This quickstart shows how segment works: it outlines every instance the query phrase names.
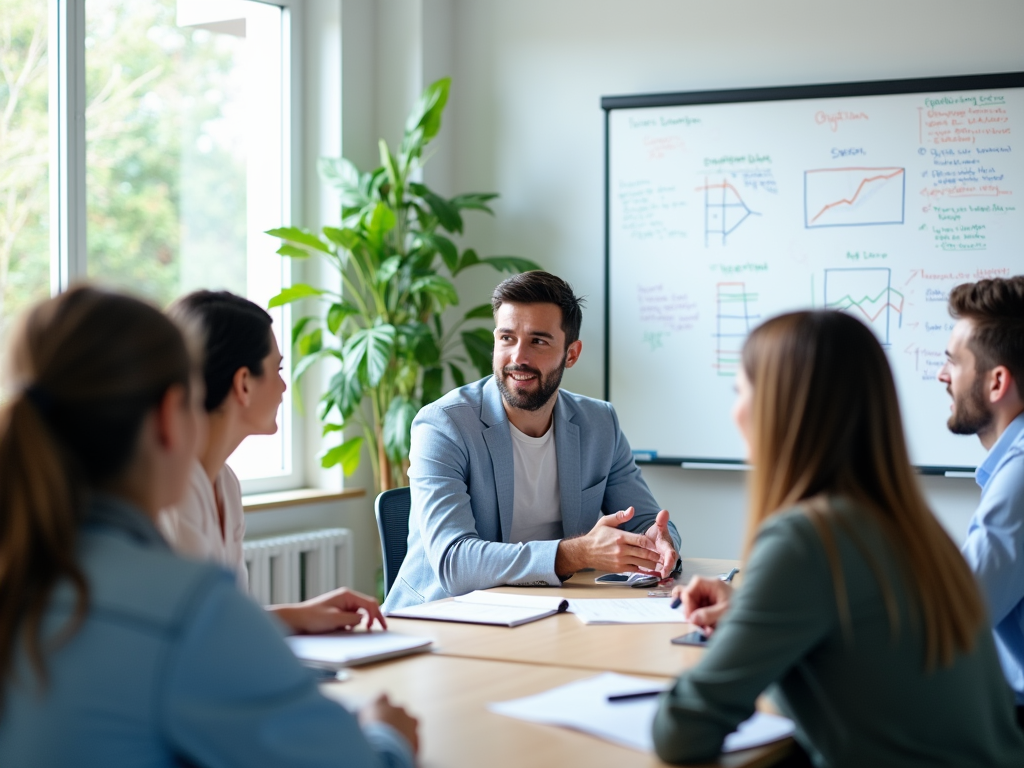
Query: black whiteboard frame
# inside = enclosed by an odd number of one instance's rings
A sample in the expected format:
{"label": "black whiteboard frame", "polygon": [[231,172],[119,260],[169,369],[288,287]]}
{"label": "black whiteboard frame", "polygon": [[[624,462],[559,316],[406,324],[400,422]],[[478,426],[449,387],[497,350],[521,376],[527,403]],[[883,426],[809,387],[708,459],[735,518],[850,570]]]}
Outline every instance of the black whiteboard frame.
{"label": "black whiteboard frame", "polygon": [[[1024,88],[1024,71],[987,74],[929,78],[851,82],[774,87],[611,96],[601,97],[601,107],[604,112],[604,275],[605,301],[604,328],[604,399],[610,402],[611,339],[610,268],[610,167],[609,118],[612,110],[675,106],[852,97],[1013,88]],[[747,466],[740,460],[699,457],[659,457],[651,459],[635,458],[638,464],[683,466],[689,464],[702,464],[706,469],[717,465],[723,469],[738,469]],[[916,466],[920,474],[961,476],[975,472],[975,466]]]}

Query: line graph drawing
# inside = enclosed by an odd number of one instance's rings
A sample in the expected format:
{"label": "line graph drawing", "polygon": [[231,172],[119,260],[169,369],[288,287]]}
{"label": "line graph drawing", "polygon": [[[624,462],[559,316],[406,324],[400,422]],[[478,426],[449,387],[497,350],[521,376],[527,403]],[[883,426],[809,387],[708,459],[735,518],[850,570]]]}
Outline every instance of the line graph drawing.
{"label": "line graph drawing", "polygon": [[734,377],[739,367],[742,345],[750,330],[751,323],[759,319],[759,315],[751,313],[751,304],[757,301],[759,295],[747,291],[745,282],[723,282],[716,285],[716,305],[715,362],[713,366],[719,376]]}
{"label": "line graph drawing", "polygon": [[906,174],[904,168],[898,167],[869,168],[865,167],[806,170],[804,176],[805,228],[849,226],[867,226],[904,223]]}
{"label": "line graph drawing", "polygon": [[704,192],[705,234],[705,246],[708,247],[711,234],[721,234],[723,244],[725,246],[728,235],[735,231],[748,217],[761,215],[748,207],[739,192],[727,179],[719,183],[712,183],[705,177],[705,185],[696,189]]}
{"label": "line graph drawing", "polygon": [[860,318],[875,331],[884,346],[890,345],[894,320],[897,327],[901,327],[904,307],[904,294],[891,287],[891,268],[838,268],[824,270],[824,307],[846,311]]}

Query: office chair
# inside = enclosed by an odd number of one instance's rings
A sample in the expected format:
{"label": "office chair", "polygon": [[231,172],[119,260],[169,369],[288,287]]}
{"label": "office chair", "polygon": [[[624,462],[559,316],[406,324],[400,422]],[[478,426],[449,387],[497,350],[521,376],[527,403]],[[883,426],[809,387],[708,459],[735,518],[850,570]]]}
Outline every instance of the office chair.
{"label": "office chair", "polygon": [[411,496],[409,486],[384,491],[378,495],[375,501],[375,513],[380,537],[383,556],[384,596],[386,597],[397,577],[398,572],[407,553]]}

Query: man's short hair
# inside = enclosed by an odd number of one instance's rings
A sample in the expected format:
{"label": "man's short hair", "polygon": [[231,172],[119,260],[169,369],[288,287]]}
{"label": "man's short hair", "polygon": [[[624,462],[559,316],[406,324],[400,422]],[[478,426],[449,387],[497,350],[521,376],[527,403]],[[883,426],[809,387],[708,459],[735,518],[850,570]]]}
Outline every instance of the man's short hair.
{"label": "man's short hair", "polygon": [[584,299],[575,295],[571,286],[559,277],[544,271],[537,270],[514,275],[501,282],[495,289],[492,295],[492,307],[495,314],[504,302],[525,304],[546,303],[556,304],[561,310],[562,316],[561,327],[566,337],[566,347],[579,339]]}
{"label": "man's short hair", "polygon": [[976,370],[982,373],[1002,364],[1009,370],[1016,384],[1019,395],[1024,399],[1024,275],[1004,279],[986,279],[957,286],[951,291],[949,299],[950,314],[956,319],[966,319],[971,321],[973,328],[968,344],[976,359]]}

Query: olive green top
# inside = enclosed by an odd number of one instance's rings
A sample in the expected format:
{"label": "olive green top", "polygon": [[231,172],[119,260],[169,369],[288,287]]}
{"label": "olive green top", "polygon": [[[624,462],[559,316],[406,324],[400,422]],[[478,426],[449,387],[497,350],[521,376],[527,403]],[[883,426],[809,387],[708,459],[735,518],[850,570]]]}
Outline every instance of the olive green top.
{"label": "olive green top", "polygon": [[[726,735],[754,712],[756,698],[770,686],[777,706],[797,723],[797,738],[817,765],[831,768],[897,766],[1024,766],[1024,736],[1015,722],[1013,697],[1000,670],[989,627],[980,627],[972,653],[956,656],[952,665],[926,672],[924,642],[909,605],[896,554],[873,520],[841,501],[828,513],[843,525],[830,524],[839,552],[849,603],[852,634],[844,635],[832,576],[823,543],[810,518],[797,509],[775,515],[762,525],[731,607],[710,640],[704,658],[663,695],[653,728],[657,754],[668,763],[703,762],[717,758]],[[899,632],[894,638],[880,586],[861,550],[869,555],[892,587],[899,606]]]}

